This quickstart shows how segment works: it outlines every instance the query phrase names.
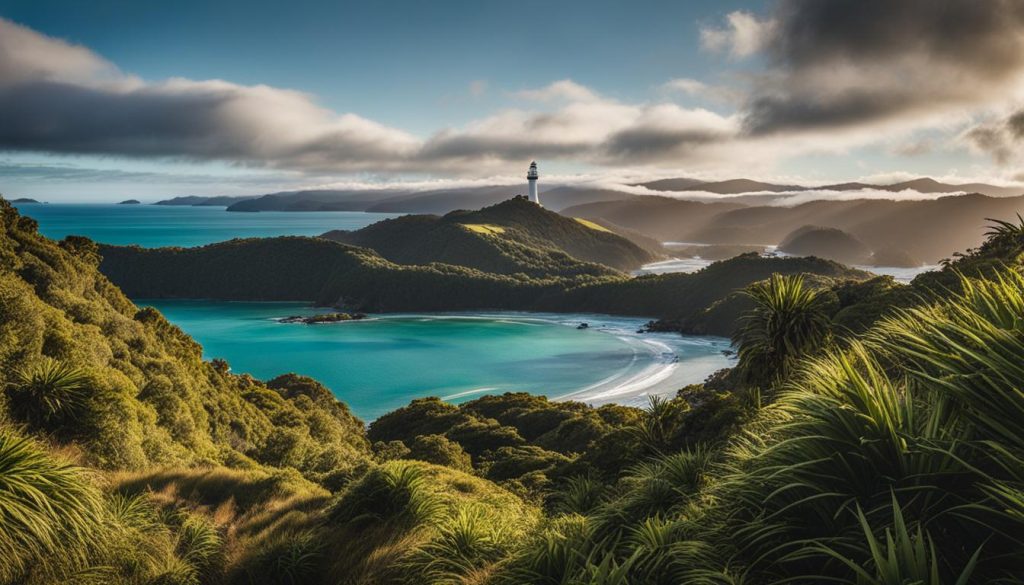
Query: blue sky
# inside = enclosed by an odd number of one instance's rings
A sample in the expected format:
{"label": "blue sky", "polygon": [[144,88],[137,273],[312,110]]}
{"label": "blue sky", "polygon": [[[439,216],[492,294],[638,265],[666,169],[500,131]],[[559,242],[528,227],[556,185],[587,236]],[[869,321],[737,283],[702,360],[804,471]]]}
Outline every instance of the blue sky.
{"label": "blue sky", "polygon": [[[47,34],[89,47],[124,70],[150,80],[180,77],[195,79],[223,79],[242,84],[264,84],[310,92],[336,111],[355,111],[367,117],[426,135],[441,125],[455,125],[503,103],[503,93],[544,85],[568,78],[618,98],[640,101],[669,78],[713,76],[717,66],[700,51],[699,23],[716,22],[727,12],[760,4],[733,0],[657,1],[600,0],[489,2],[485,1],[345,2],[178,1],[155,8],[151,2],[5,0],[0,6],[2,16]],[[486,95],[471,100],[470,84],[480,81],[487,83]]]}
{"label": "blue sky", "polygon": [[[977,65],[971,60],[935,57],[921,48],[931,29],[901,40],[880,27],[893,18],[916,19],[939,31],[943,25],[876,0],[860,3],[839,0],[861,20],[860,39],[834,28],[851,14],[826,14],[809,0],[426,2],[174,2],[0,0],[0,70],[13,81],[0,86],[0,100],[26,115],[0,125],[0,191],[60,198],[262,191],[339,183],[517,176],[530,158],[539,158],[548,172],[561,176],[678,175],[796,178],[823,182],[877,175],[925,174],[1008,181],[1017,175],[1012,132],[999,125],[1012,114],[1013,102],[997,103],[946,90],[929,104],[908,98],[897,84],[855,103],[846,96],[901,76],[899,68],[878,76],[884,67],[935,68],[939,81]],[[993,90],[1016,95],[1018,62],[974,80]],[[995,12],[988,30],[970,32],[1007,38],[997,23],[1017,15]],[[866,55],[861,46],[878,38],[879,55]],[[851,67],[850,76],[831,78],[836,63]],[[887,107],[860,112],[855,106],[869,100]],[[966,0],[937,0],[972,11]],[[922,76],[921,94],[936,92]],[[797,30],[803,44],[785,42]],[[1003,10],[1014,3],[994,0]]]}

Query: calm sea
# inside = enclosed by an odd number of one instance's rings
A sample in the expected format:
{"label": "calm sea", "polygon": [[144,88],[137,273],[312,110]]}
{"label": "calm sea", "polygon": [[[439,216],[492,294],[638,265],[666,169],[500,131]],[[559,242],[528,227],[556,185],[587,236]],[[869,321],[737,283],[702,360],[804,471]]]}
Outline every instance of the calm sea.
{"label": "calm sea", "polygon": [[354,212],[262,212],[256,213],[226,212],[224,207],[201,207],[179,206],[76,204],[18,204],[21,213],[39,221],[41,233],[51,238],[60,239],[68,235],[82,235],[102,243],[118,245],[139,245],[145,247],[178,246],[191,247],[237,238],[291,235],[315,236],[334,229],[352,230],[361,228],[386,218],[396,217],[401,214],[389,214]]}

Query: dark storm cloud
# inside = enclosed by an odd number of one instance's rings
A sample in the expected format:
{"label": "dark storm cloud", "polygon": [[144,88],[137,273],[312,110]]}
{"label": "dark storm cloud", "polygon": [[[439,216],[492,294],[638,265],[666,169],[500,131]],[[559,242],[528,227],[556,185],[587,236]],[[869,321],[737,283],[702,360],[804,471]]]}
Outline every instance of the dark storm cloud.
{"label": "dark storm cloud", "polygon": [[0,110],[5,113],[0,119],[0,143],[11,149],[55,152],[105,154],[129,154],[135,156],[177,156],[186,151],[196,157],[236,157],[247,154],[227,137],[218,135],[223,125],[218,123],[217,112],[231,99],[228,95],[212,93],[166,95],[158,92],[140,91],[117,93],[65,83],[51,82],[37,82],[18,85],[0,92]]}
{"label": "dark storm cloud", "polygon": [[981,123],[967,130],[963,136],[971,146],[989,155],[998,163],[1002,165],[1021,162],[1020,152],[1024,146],[1024,110],[1020,110],[1002,119]]}
{"label": "dark storm cloud", "polygon": [[748,102],[745,129],[755,135],[787,131],[850,126],[932,111],[939,107],[994,100],[993,95],[1019,78],[1024,67],[1024,1],[1010,0],[780,0],[766,22],[766,38],[760,43],[769,68],[755,84]]}
{"label": "dark storm cloud", "polygon": [[705,146],[726,141],[730,137],[723,133],[694,129],[682,129],[678,130],[656,127],[639,127],[621,131],[611,136],[604,147],[608,157],[614,159],[625,159],[639,162],[664,158],[668,152],[679,156],[683,156]]}

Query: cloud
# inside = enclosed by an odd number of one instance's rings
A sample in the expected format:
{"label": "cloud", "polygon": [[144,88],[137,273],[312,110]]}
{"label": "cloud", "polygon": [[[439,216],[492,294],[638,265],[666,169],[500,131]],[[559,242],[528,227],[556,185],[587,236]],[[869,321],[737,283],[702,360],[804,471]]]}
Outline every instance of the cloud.
{"label": "cloud", "polygon": [[419,143],[414,136],[352,114],[338,115],[317,105],[310,97],[299,92],[263,86],[244,86],[217,80],[207,81],[172,79],[157,83],[145,83],[120,73],[117,68],[86,49],[41,35],[8,21],[0,20],[0,112],[0,147],[11,150],[192,159],[224,159],[250,164],[280,167],[360,169],[398,163],[414,155]]}
{"label": "cloud", "polygon": [[776,22],[771,19],[759,19],[751,13],[740,11],[734,11],[726,16],[726,24],[725,28],[711,27],[702,27],[700,31],[701,44],[705,49],[716,52],[727,52],[735,58],[741,58],[749,56],[761,51],[776,33]]}
{"label": "cloud", "polygon": [[758,21],[774,23],[760,50],[769,67],[755,79],[746,107],[745,129],[752,135],[851,128],[864,129],[867,125],[895,120],[910,125],[963,109],[991,104],[1020,89],[1024,71],[1024,3],[1016,0],[867,0],[779,0],[768,18]]}
{"label": "cloud", "polygon": [[698,96],[706,93],[712,88],[703,82],[694,79],[686,78],[679,78],[668,81],[662,85],[662,90],[670,92],[676,92],[692,96]]}
{"label": "cloud", "polygon": [[[87,49],[0,19],[0,150],[193,161],[225,161],[234,165],[303,172],[307,175],[341,173],[472,175],[500,172],[535,157],[603,167],[674,168],[687,165],[687,172],[723,169],[748,174],[766,170],[780,160],[812,153],[842,153],[861,145],[881,145],[910,155],[942,150],[934,133],[928,143],[913,140],[921,129],[940,129],[939,134],[1004,163],[1016,162],[1024,136],[1024,113],[1016,117],[1006,104],[1024,101],[1024,1],[1012,0],[777,0],[765,14],[729,13],[721,25],[701,29],[701,45],[732,60],[754,57],[722,75],[728,87],[682,77],[662,84],[651,102],[623,103],[568,78],[512,93],[514,107],[422,136],[353,113],[326,109],[312,96],[295,90],[214,80],[141,80]],[[723,113],[676,103],[681,95],[713,100]],[[484,79],[467,84],[469,95],[482,96],[491,90]]]}
{"label": "cloud", "polygon": [[538,89],[522,90],[515,93],[516,97],[527,100],[547,102],[558,100],[585,102],[590,101],[597,101],[601,99],[596,92],[569,79],[554,82],[545,87]]}
{"label": "cloud", "polygon": [[677,163],[696,155],[698,147],[716,142],[727,142],[738,130],[738,121],[703,109],[687,109],[674,104],[632,105],[596,97],[585,101],[570,102],[551,112],[508,110],[470,124],[466,128],[438,133],[427,141],[421,154],[424,159],[442,161],[481,159],[498,160],[537,158],[565,158],[605,165]]}
{"label": "cloud", "polygon": [[973,126],[962,133],[961,138],[970,147],[977,151],[991,156],[999,165],[1024,164],[1024,154],[1021,149],[1024,145],[1024,108],[994,120],[983,121]]}
{"label": "cloud", "polygon": [[[540,109],[507,109],[460,127],[443,129],[424,139],[352,113],[336,113],[321,106],[308,94],[262,85],[242,85],[220,80],[199,81],[179,78],[149,83],[126,74],[88,49],[46,36],[0,18],[0,143],[0,149],[13,151],[157,158],[191,161],[228,161],[240,165],[316,173],[337,172],[417,172],[448,171],[478,173],[532,158],[566,159],[600,164],[653,163],[678,160],[704,143],[725,139],[735,131],[735,121],[704,110],[688,110],[672,104],[636,105],[619,103],[569,79],[514,94],[520,100],[540,103]],[[471,93],[481,94],[488,89],[485,81],[475,81],[468,86]]]}

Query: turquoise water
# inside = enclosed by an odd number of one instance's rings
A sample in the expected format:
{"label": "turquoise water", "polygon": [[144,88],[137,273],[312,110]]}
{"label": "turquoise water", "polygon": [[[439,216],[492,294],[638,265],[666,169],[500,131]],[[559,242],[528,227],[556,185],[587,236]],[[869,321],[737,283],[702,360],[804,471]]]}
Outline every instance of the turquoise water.
{"label": "turquoise water", "polygon": [[[644,320],[594,315],[508,313],[421,315],[381,315],[364,321],[314,325],[277,323],[277,318],[323,312],[297,303],[247,303],[160,300],[138,302],[155,307],[204,346],[206,358],[224,357],[236,372],[245,372],[263,380],[291,371],[319,379],[360,416],[370,420],[422,396],[438,396],[457,402],[494,392],[524,391],[556,398],[573,398],[596,404],[611,402],[644,405],[652,394],[671,394],[686,384],[698,382],[731,362],[721,352],[728,347],[727,339],[634,333]],[[590,329],[577,330],[579,322],[588,322]]]}
{"label": "turquoise water", "polygon": [[[728,347],[727,339],[634,333],[646,320],[592,315],[560,315],[516,313],[377,316],[367,321],[317,325],[283,324],[274,320],[285,316],[320,312],[298,303],[244,303],[164,300],[140,303],[154,306],[203,345],[207,358],[224,357],[236,371],[249,373],[263,380],[292,371],[319,379],[360,416],[369,420],[423,396],[439,396],[457,402],[489,393],[524,391],[559,398],[573,398],[597,404],[611,402],[643,405],[650,394],[670,394],[686,384],[700,381],[729,362],[720,352]],[[229,213],[221,207],[180,207],[141,205],[19,204],[19,211],[38,220],[42,234],[55,238],[81,234],[102,243],[145,246],[194,246],[241,237],[264,237],[280,235],[317,235],[332,229],[357,229],[396,214],[371,214],[359,212],[285,212]],[[576,330],[579,322],[589,322],[590,329]]]}
{"label": "turquoise water", "polygon": [[226,212],[224,207],[210,207],[96,204],[16,204],[20,212],[35,219],[39,224],[41,233],[49,238],[60,239],[68,235],[81,235],[102,243],[117,245],[139,245],[145,247],[175,246],[190,247],[238,238],[290,235],[315,236],[334,229],[354,230],[400,214],[390,214],[355,212],[262,212],[256,213]]}

